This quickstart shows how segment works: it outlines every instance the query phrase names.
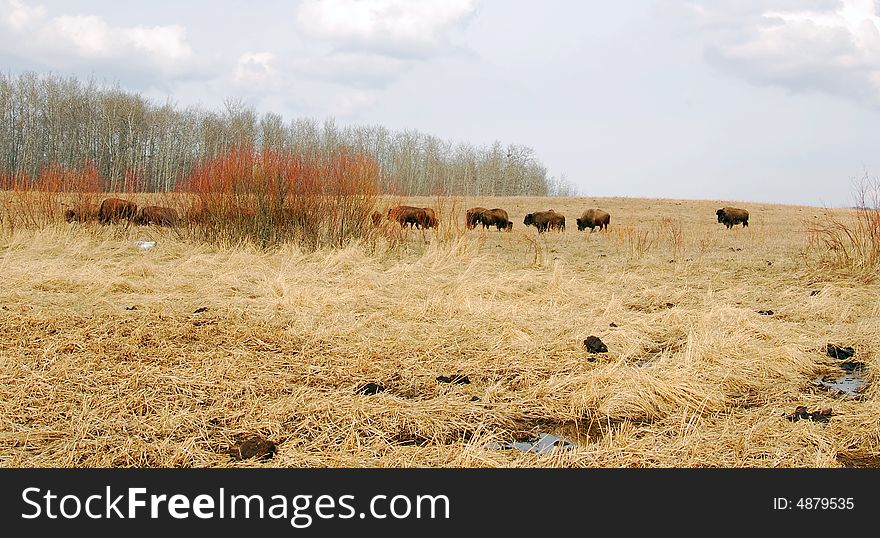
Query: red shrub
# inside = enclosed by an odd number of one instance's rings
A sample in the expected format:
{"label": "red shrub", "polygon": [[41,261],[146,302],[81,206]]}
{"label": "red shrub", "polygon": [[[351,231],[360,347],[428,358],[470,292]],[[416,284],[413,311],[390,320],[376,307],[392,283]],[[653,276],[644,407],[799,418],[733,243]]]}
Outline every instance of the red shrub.
{"label": "red shrub", "polygon": [[262,246],[270,246],[291,240],[309,249],[325,246],[338,246],[353,238],[362,237],[370,231],[369,215],[373,211],[378,188],[378,166],[374,160],[363,155],[341,148],[329,156],[316,158],[273,150],[257,151],[249,147],[238,146],[231,149],[224,155],[199,163],[188,177],[178,184],[178,190],[189,203],[180,212],[187,217],[188,229],[194,237],[213,242],[230,242],[253,241]]}

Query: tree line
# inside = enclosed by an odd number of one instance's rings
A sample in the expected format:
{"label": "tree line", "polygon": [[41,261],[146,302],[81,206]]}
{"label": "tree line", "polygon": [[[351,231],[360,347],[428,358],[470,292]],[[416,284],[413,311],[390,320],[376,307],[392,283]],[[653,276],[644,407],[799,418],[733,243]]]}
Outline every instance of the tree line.
{"label": "tree line", "polygon": [[393,131],[381,126],[338,126],[332,118],[321,122],[306,117],[287,121],[277,113],[260,114],[240,101],[228,100],[220,110],[206,110],[200,107],[179,107],[171,101],[160,104],[115,85],[100,84],[71,77],[26,73],[18,75],[0,74],[0,172],[36,177],[45,166],[80,167],[87,163],[95,167],[109,190],[170,191],[202,161],[220,156],[233,147],[249,146],[260,150],[287,151],[310,157],[329,157],[341,147],[374,157],[379,166],[379,190],[402,195],[495,195],[564,196],[576,194],[565,178],[548,177],[548,171],[529,146],[496,142],[487,147],[448,141],[413,130]]}

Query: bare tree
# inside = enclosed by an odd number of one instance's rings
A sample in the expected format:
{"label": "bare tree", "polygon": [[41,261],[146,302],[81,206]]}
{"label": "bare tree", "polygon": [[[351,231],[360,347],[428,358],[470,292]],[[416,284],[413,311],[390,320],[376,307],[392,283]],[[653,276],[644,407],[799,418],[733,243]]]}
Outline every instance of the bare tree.
{"label": "bare tree", "polygon": [[94,165],[110,190],[131,188],[166,191],[174,188],[178,180],[189,175],[198,161],[223,154],[234,145],[289,151],[308,156],[329,156],[343,147],[372,156],[378,164],[380,189],[406,195],[457,194],[480,195],[543,195],[561,191],[557,180],[550,178],[531,148],[521,145],[504,145],[498,140],[488,148],[452,142],[411,130],[393,132],[382,126],[338,126],[332,117],[320,122],[311,118],[296,118],[287,123],[279,114],[267,113],[260,116],[241,99],[228,99],[220,111],[209,111],[196,107],[180,108],[170,101],[158,104],[117,86],[56,76],[26,73],[16,76],[0,74],[0,171],[9,174],[22,174],[34,179],[45,166],[78,167],[87,162]]}

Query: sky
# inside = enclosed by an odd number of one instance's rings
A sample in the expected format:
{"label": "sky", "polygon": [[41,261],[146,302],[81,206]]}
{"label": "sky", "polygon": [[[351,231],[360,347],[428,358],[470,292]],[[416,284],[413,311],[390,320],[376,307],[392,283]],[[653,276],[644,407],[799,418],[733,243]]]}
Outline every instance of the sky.
{"label": "sky", "polygon": [[494,141],[530,146],[552,176],[565,178],[583,196],[627,196],[787,203],[834,207],[853,205],[853,184],[865,176],[880,177],[880,0],[629,0],[625,2],[541,0],[382,0],[214,1],[0,0],[0,70],[13,74],[34,71],[113,83],[156,100],[220,110],[228,99],[239,99],[260,112],[275,112],[293,118],[333,119],[339,125],[383,125],[393,130],[412,129],[455,142],[489,145]]}

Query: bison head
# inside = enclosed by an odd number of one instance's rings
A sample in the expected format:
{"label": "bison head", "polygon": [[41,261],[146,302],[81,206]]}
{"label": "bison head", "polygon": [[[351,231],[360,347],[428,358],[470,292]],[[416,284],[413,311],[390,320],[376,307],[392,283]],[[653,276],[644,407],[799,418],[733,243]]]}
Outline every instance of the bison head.
{"label": "bison head", "polygon": [[534,222],[534,216],[531,212],[525,216],[523,223],[526,226],[532,225]]}
{"label": "bison head", "polygon": [[719,223],[723,222],[723,220],[725,213],[723,208],[716,210],[716,212],[717,218]]}
{"label": "bison head", "polygon": [[580,218],[577,218],[576,220],[578,231],[583,231],[587,226],[586,222]]}

